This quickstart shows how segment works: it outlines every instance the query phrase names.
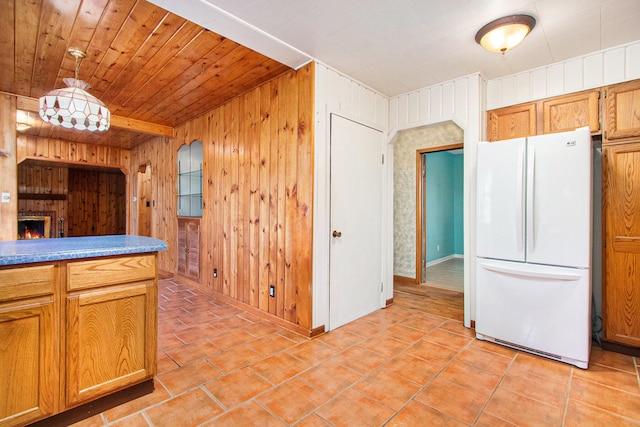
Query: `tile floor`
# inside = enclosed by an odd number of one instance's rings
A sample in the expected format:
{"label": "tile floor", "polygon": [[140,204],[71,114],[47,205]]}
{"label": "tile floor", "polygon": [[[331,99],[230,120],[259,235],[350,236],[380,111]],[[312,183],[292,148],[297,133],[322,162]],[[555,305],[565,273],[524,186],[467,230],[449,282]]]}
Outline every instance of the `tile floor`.
{"label": "tile floor", "polygon": [[407,308],[396,306],[381,310],[313,340],[306,339],[171,280],[161,280],[159,286],[159,358],[155,392],[80,422],[76,426],[284,426],[466,426],[640,426],[640,391],[638,359],[597,349],[593,349],[589,371],[474,339],[473,331],[464,328],[461,323]]}

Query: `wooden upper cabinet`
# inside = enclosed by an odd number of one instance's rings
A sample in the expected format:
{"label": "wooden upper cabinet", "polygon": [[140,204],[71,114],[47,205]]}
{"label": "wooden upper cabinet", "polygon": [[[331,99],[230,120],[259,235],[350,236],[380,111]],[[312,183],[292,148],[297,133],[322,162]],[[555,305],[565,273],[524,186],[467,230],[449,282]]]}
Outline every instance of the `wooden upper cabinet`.
{"label": "wooden upper cabinet", "polygon": [[600,131],[599,116],[599,91],[594,91],[558,97],[542,101],[543,117],[543,134],[571,131],[588,125],[592,133]]}
{"label": "wooden upper cabinet", "polygon": [[640,80],[634,81],[607,87],[606,108],[606,138],[610,140],[631,137],[636,137],[640,136]]}
{"label": "wooden upper cabinet", "polygon": [[536,135],[537,131],[537,110],[535,102],[492,110],[487,112],[487,136],[489,141],[495,141]]}

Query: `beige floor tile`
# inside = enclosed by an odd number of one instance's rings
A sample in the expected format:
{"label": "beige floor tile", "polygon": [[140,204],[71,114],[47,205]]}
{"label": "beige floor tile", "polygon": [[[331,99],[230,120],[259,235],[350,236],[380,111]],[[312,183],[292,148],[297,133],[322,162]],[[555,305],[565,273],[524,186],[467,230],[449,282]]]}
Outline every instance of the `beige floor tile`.
{"label": "beige floor tile", "polygon": [[260,426],[261,427],[282,427],[286,425],[285,423],[275,417],[260,405],[254,401],[249,402],[203,424],[203,426],[218,427]]}
{"label": "beige floor tile", "polygon": [[257,400],[288,424],[292,424],[300,420],[325,403],[329,400],[329,396],[318,390],[297,379],[292,379],[261,395]]}
{"label": "beige floor tile", "polygon": [[440,345],[422,339],[416,343],[407,350],[407,353],[420,358],[437,366],[444,366],[454,358],[457,352],[456,351]]}
{"label": "beige floor tile", "polygon": [[492,393],[498,385],[502,376],[465,363],[457,361],[453,361],[437,376],[439,378],[458,385],[469,390],[487,397]]}
{"label": "beige floor tile", "polygon": [[634,426],[636,427],[640,425],[640,419],[634,419],[623,417],[619,415],[575,400],[571,400],[567,407],[563,425],[566,427],[601,426],[610,426],[621,427]]}
{"label": "beige floor tile", "polygon": [[448,415],[460,421],[470,425],[478,418],[484,406],[488,400],[488,396],[479,394],[439,378],[435,378],[416,398],[417,401]]}
{"label": "beige floor tile", "polygon": [[394,415],[394,411],[371,398],[353,389],[350,389],[335,397],[329,402],[315,412],[336,427],[371,426],[381,426],[390,418]]}
{"label": "beige floor tile", "polygon": [[455,351],[459,351],[469,344],[473,339],[473,338],[468,337],[447,331],[441,328],[438,328],[433,331],[427,334],[423,339],[430,342],[444,346],[451,349]]}
{"label": "beige floor tile", "polygon": [[224,373],[229,373],[238,369],[248,366],[261,360],[265,357],[256,352],[245,345],[241,344],[219,353],[217,353],[207,358],[207,361],[219,369]]}
{"label": "beige floor tile", "polygon": [[442,370],[442,367],[434,365],[420,358],[411,355],[407,353],[404,353],[399,355],[382,366],[381,369],[388,371],[421,385],[424,385],[435,376],[438,372]]}
{"label": "beige floor tile", "polygon": [[197,388],[151,408],[145,411],[147,415],[155,427],[172,427],[176,426],[187,427],[196,426],[224,412],[224,410],[216,403],[200,388]]}
{"label": "beige floor tile", "polygon": [[254,371],[265,378],[273,384],[279,384],[293,377],[303,371],[309,368],[309,364],[286,353],[281,353],[263,360],[250,366]]}
{"label": "beige floor tile", "polygon": [[221,376],[222,374],[219,370],[212,366],[204,360],[199,360],[187,365],[158,375],[158,379],[163,383],[170,393],[174,396],[184,392],[205,383]]}
{"label": "beige floor tile", "polygon": [[272,387],[270,383],[248,368],[245,368],[233,373],[214,380],[208,383],[205,387],[227,410],[239,405],[249,400]]}
{"label": "beige floor tile", "polygon": [[562,422],[562,408],[558,408],[501,388],[496,391],[487,405],[485,412],[498,418],[520,426],[560,426]]}
{"label": "beige floor tile", "polygon": [[362,375],[346,367],[339,364],[335,360],[330,360],[326,362],[323,362],[301,374],[299,378],[310,384],[321,391],[330,396],[334,396],[361,379]]}
{"label": "beige floor tile", "polygon": [[463,427],[465,424],[445,414],[423,404],[414,401],[398,412],[396,416],[386,425],[390,427],[424,426],[435,427]]}
{"label": "beige floor tile", "polygon": [[584,403],[631,419],[640,420],[640,395],[623,391],[618,389],[606,386],[599,383],[593,382],[578,378],[572,378],[570,385],[569,398],[569,403],[576,401]]}
{"label": "beige floor tile", "polygon": [[384,370],[379,370],[362,379],[353,388],[362,392],[396,411],[400,409],[421,390],[421,385]]}
{"label": "beige floor tile", "polygon": [[338,355],[334,356],[334,359],[339,363],[351,369],[364,375],[368,374],[388,360],[383,356],[358,345],[346,350]]}

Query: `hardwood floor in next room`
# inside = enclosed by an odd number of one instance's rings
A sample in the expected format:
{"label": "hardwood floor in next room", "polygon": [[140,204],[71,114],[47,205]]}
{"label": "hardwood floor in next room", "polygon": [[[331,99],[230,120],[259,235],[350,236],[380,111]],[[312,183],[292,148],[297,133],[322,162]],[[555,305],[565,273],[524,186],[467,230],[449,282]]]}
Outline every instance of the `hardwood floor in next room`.
{"label": "hardwood floor in next room", "polygon": [[396,305],[380,310],[312,340],[299,336],[171,279],[159,280],[159,335],[158,372],[153,393],[113,408],[76,424],[80,427],[105,426],[163,426],[180,427],[203,426],[479,426],[637,426],[640,419],[638,361],[632,357],[596,349],[592,352],[589,371],[475,339],[473,330],[464,328],[461,322]]}
{"label": "hardwood floor in next room", "polygon": [[406,307],[456,320],[463,321],[464,311],[463,282],[463,268],[464,260],[460,258],[453,258],[426,268],[426,284],[412,284],[396,281],[394,285],[394,303]]}

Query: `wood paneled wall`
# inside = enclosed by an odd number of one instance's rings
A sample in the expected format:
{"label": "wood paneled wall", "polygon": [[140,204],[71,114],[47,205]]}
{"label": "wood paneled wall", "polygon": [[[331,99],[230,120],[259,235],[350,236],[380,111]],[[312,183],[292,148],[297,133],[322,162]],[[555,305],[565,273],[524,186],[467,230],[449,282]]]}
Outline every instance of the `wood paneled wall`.
{"label": "wood paneled wall", "polygon": [[[203,142],[204,149],[203,194],[204,206],[201,224],[201,288],[224,295],[256,310],[270,314],[303,330],[311,330],[312,247],[314,84],[314,68],[311,64],[297,71],[289,72],[176,129],[176,138],[170,143],[161,137],[132,149],[132,167],[147,163],[152,166],[153,197],[157,199],[152,235],[166,241],[168,245],[167,258],[160,258],[159,270],[175,271],[177,230],[176,207],[176,157],[179,146],[197,139]],[[273,284],[276,296],[269,297],[269,289]],[[217,278],[213,278],[213,268],[217,269]]]}
{"label": "wood paneled wall", "polygon": [[127,174],[130,163],[130,150],[114,147],[65,141],[61,140],[22,135],[19,135],[17,139],[17,158],[18,164],[26,159],[40,160],[72,164],[117,168],[120,169]]}
{"label": "wood paneled wall", "polygon": [[[179,146],[174,139],[163,137],[157,137],[150,141],[134,147],[131,151],[131,167],[132,171],[129,188],[129,212],[130,234],[137,234],[140,229],[139,224],[138,206],[140,202],[138,191],[138,180],[141,174],[136,173],[141,165],[149,165],[151,172],[151,210],[149,214],[150,222],[150,236],[158,238],[167,243],[167,250],[158,253],[158,268],[161,274],[174,274],[177,266],[177,254],[176,250],[177,232],[177,151]],[[133,202],[135,196],[137,201]]]}
{"label": "wood paneled wall", "polygon": [[[54,221],[51,225],[51,233],[53,237],[58,237],[60,233],[58,218],[64,218],[62,224],[64,235],[68,235],[66,229],[67,221],[68,166],[60,166],[53,163],[48,165],[42,164],[35,165],[21,163],[18,167],[18,193],[33,195],[33,197],[20,197],[18,203],[18,213],[35,212],[54,212],[55,216]],[[35,198],[36,195],[41,197]]]}
{"label": "wood paneled wall", "polygon": [[125,234],[127,213],[126,198],[126,183],[125,176],[121,173],[69,168],[68,213],[67,224],[68,236],[91,236],[121,234]]}
{"label": "wood paneled wall", "polygon": [[0,240],[15,240],[17,233],[17,213],[18,209],[17,184],[16,127],[16,102],[15,97],[2,94],[0,96],[0,192],[5,193],[9,193],[10,197],[9,203],[0,203]]}

